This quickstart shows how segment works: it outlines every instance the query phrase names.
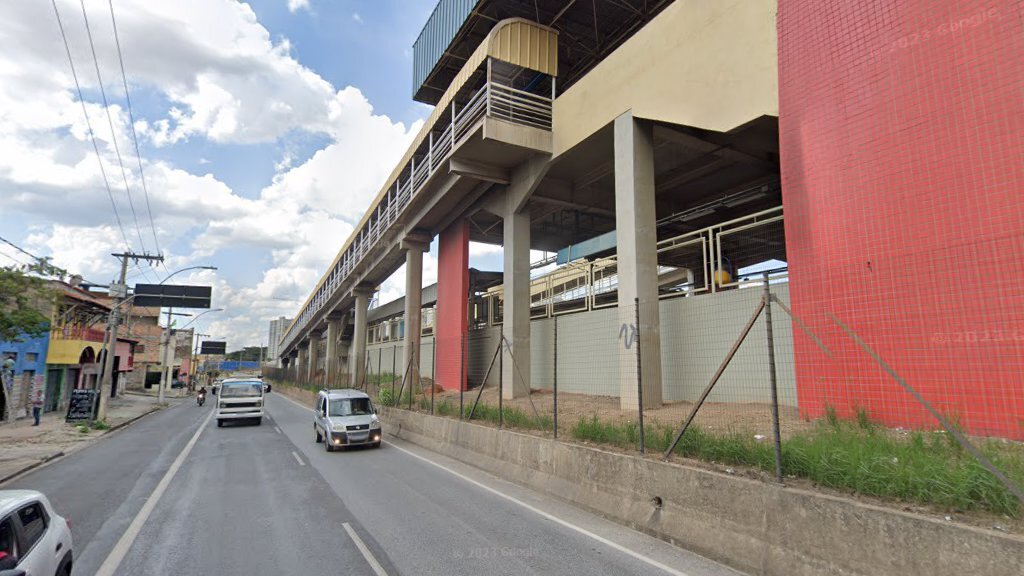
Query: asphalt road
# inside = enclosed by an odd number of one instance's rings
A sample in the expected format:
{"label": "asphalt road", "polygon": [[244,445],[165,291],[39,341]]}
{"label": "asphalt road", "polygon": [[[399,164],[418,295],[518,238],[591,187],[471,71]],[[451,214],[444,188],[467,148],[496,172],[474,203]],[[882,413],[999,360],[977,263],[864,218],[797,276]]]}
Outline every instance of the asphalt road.
{"label": "asphalt road", "polygon": [[[715,563],[423,449],[388,439],[381,448],[329,453],[313,441],[311,410],[271,393],[263,426],[217,426],[208,417],[213,404],[200,408],[188,403],[154,414],[88,448],[38,470],[8,486],[38,489],[48,494],[59,512],[71,518],[76,552],[75,574],[94,574],[115,549],[124,553],[116,574],[388,574],[445,575],[510,574],[679,574],[719,576],[737,574]],[[201,426],[201,433],[146,518],[130,546],[116,546],[168,470]]]}

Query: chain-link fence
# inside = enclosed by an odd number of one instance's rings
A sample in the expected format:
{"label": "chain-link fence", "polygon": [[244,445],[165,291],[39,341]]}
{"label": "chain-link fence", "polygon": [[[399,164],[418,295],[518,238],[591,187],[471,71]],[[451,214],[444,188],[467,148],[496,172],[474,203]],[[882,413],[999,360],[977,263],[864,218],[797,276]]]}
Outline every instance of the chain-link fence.
{"label": "chain-link fence", "polygon": [[[931,401],[936,384],[905,381],[897,369],[836,314],[825,327],[793,315],[788,281],[769,269],[709,294],[682,294],[655,302],[601,308],[534,319],[530,324],[530,349],[528,365],[499,324],[480,327],[457,339],[427,339],[421,347],[419,385],[414,387],[401,342],[373,347],[368,351],[365,381],[360,385],[381,404],[574,442],[654,455],[700,459],[730,469],[743,468],[774,482],[803,477],[827,487],[948,507],[1017,514],[1024,475],[1024,450],[1018,442],[971,433],[946,405]],[[848,355],[858,353],[875,377],[870,383],[853,380],[820,384],[821,394],[808,399],[799,363],[797,345],[813,348],[814,370],[842,369]],[[877,404],[872,399],[899,391],[899,401]]]}

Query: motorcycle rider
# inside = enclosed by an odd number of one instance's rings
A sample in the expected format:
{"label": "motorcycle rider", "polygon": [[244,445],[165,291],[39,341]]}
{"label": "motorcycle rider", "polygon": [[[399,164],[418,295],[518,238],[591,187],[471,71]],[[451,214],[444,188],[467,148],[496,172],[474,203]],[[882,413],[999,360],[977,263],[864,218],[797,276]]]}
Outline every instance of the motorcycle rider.
{"label": "motorcycle rider", "polygon": [[197,400],[197,404],[201,405],[205,402],[206,390],[205,384],[198,389]]}

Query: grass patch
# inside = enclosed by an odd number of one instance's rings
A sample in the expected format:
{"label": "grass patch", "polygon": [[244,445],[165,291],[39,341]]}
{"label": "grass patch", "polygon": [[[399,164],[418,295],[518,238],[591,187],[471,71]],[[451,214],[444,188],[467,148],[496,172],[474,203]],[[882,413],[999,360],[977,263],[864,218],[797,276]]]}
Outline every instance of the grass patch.
{"label": "grass patch", "polygon": [[91,422],[90,427],[95,430],[107,430],[111,427],[103,420],[95,420]]}
{"label": "grass patch", "polygon": [[[473,420],[481,420],[498,425],[503,419],[503,425],[512,428],[540,430],[552,429],[553,421],[550,416],[542,415],[538,418],[514,407],[503,407],[500,414],[497,407],[479,402],[473,415]],[[458,405],[447,399],[435,402],[434,411],[435,415],[458,418],[460,416]],[[468,420],[473,407],[472,403],[466,403],[463,408],[463,418]],[[428,411],[430,407],[429,398],[420,398],[420,407]]]}
{"label": "grass patch", "polygon": [[[898,437],[878,427],[865,416],[851,423],[830,418],[827,411],[825,420],[816,429],[782,441],[782,466],[785,474],[808,479],[827,487],[870,495],[935,505],[955,510],[981,510],[1017,516],[1020,502],[998,480],[971,456],[949,442],[948,434],[915,432],[907,437]],[[712,434],[697,426],[691,426],[674,451],[679,455],[717,463],[744,466],[774,472],[774,451],[770,440],[757,441],[749,432]],[[638,446],[639,430],[636,423],[605,423],[595,418],[582,418],[571,428],[571,435],[577,439],[629,448]],[[979,447],[1005,474],[1019,483],[1024,483],[1024,445],[989,441]],[[676,433],[668,427],[656,425],[645,428],[645,445],[651,451],[665,451]]]}

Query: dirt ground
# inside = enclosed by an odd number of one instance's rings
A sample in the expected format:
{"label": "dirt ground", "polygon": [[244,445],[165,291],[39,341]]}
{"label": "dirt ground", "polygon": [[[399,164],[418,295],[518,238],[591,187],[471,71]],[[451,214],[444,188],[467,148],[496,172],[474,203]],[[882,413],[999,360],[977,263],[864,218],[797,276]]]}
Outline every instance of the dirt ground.
{"label": "dirt ground", "polygon": [[[706,402],[693,422],[708,431],[734,432],[738,431],[769,437],[772,433],[771,409],[769,405],[758,403],[718,403]],[[558,392],[558,417],[560,430],[569,428],[581,419],[596,416],[600,421],[624,423],[638,421],[638,409],[621,409],[618,397]],[[644,409],[645,425],[658,424],[677,429],[685,421],[693,407],[693,402],[668,402],[659,407]],[[537,414],[550,417],[554,411],[554,394],[549,390],[533,390],[529,396],[523,395],[512,400],[504,399],[501,404],[505,407],[512,406],[527,415]],[[783,437],[809,430],[815,425],[811,422],[801,419],[796,409],[788,406],[780,406],[780,431]],[[480,403],[497,408],[499,402],[497,386],[487,386],[482,392],[478,389],[465,391],[463,402],[470,407],[480,393]],[[460,394],[456,391],[443,391],[439,389],[435,391],[435,403],[446,401],[457,407]],[[428,384],[423,397],[429,399],[430,389]]]}

